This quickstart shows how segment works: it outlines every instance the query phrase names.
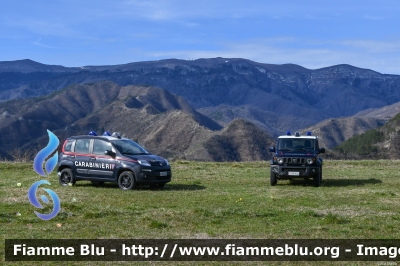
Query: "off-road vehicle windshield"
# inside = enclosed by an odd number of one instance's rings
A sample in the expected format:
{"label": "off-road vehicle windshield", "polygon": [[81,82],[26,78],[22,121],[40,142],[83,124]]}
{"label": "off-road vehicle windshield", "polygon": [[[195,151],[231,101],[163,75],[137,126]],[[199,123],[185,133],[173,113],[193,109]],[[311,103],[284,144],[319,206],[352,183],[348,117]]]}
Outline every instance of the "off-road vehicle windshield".
{"label": "off-road vehicle windshield", "polygon": [[298,138],[280,138],[278,141],[278,145],[277,150],[280,151],[310,151],[317,150],[316,144],[316,140],[315,139],[305,138],[300,138],[296,137]]}
{"label": "off-road vehicle windshield", "polygon": [[111,141],[111,142],[117,150],[121,153],[125,155],[146,155],[151,154],[138,144],[133,141],[127,139],[123,139],[121,140],[115,140]]}

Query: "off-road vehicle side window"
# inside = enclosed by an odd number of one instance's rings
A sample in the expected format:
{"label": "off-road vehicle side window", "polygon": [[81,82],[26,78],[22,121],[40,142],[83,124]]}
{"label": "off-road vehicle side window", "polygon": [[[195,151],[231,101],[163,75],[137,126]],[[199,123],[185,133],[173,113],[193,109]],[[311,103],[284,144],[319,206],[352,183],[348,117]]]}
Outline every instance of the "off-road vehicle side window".
{"label": "off-road vehicle side window", "polygon": [[89,151],[90,139],[78,139],[77,141],[76,139],[75,150],[76,153],[89,154]]}

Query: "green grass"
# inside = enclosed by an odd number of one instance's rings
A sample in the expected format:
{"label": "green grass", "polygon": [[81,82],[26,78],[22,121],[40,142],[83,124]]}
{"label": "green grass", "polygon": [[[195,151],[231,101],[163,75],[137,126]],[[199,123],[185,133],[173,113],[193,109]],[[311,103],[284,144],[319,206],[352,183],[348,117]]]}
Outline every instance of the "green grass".
{"label": "green grass", "polygon": [[[44,178],[37,175],[32,168],[32,163],[0,163],[0,231],[3,238],[0,242],[0,254],[4,262],[4,239],[33,238],[113,238],[228,238],[259,238],[272,239],[276,238],[315,239],[343,238],[378,239],[400,239],[400,170],[400,161],[386,160],[377,161],[325,161],[323,171],[323,183],[321,187],[315,188],[312,181],[279,181],[276,187],[269,186],[269,162],[231,163],[212,163],[179,161],[172,163],[173,180],[161,190],[155,190],[145,187],[130,191],[121,191],[116,184],[109,183],[99,187],[94,186],[89,182],[78,182],[73,187],[61,187],[54,172],[49,179],[51,186],[45,186],[56,192],[61,202],[61,212],[50,221],[42,221],[34,214],[35,210],[44,213],[50,213],[51,207],[40,210],[31,205],[27,197],[28,190],[33,183]],[[24,265],[36,264],[29,262]]]}

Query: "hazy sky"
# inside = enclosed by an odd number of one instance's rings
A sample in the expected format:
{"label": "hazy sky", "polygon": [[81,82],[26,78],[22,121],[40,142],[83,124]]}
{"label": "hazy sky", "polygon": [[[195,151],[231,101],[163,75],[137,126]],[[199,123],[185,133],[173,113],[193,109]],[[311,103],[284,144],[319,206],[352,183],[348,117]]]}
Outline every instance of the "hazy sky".
{"label": "hazy sky", "polygon": [[331,1],[317,0],[291,0],[261,1],[175,0],[138,1],[134,0],[53,0],[15,1],[0,0],[0,41],[1,45],[0,62],[21,59],[31,59],[42,63],[69,66],[100,65],[108,65],[173,58],[184,59],[210,58],[215,57],[244,58],[259,62],[277,64],[294,63],[312,69],[344,63],[388,74],[400,74],[400,1],[344,0]]}

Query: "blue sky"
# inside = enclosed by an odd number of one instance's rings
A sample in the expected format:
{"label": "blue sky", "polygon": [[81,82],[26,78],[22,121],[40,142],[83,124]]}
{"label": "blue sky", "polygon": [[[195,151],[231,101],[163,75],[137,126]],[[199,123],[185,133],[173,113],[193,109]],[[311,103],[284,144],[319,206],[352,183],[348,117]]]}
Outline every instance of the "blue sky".
{"label": "blue sky", "polygon": [[344,63],[388,74],[400,74],[400,1],[343,0],[333,1],[297,0],[265,1],[171,0],[138,1],[134,0],[92,0],[14,1],[0,0],[1,5],[0,28],[0,61],[31,59],[42,63],[69,66],[100,65],[108,65],[173,58],[184,59],[210,58],[215,57],[244,58],[263,63],[279,64],[292,63],[313,69]]}

